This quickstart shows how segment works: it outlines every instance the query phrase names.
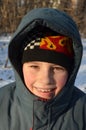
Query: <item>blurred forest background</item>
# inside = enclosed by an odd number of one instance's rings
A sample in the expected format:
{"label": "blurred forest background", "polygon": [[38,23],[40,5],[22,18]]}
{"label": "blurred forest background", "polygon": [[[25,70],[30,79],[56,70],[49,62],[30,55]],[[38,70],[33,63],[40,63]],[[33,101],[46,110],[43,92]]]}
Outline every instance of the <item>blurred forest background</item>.
{"label": "blurred forest background", "polygon": [[25,14],[29,11],[34,8],[43,7],[50,7],[54,8],[59,9],[66,12],[73,18],[77,25],[82,36],[82,37],[86,37],[86,0],[0,0],[0,34],[4,34],[13,33],[16,29],[20,22],[20,21]]}

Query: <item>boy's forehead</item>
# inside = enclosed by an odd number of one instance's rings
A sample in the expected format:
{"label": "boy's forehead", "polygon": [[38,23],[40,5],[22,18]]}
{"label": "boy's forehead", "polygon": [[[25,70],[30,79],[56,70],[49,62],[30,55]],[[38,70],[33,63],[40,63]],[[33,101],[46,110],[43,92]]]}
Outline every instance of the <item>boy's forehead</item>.
{"label": "boy's forehead", "polygon": [[57,67],[66,69],[64,67],[58,64],[50,63],[51,62],[38,61],[29,61],[31,62],[27,62],[23,65],[28,65],[26,66],[31,65],[36,65],[41,67],[45,66],[43,67],[47,66],[46,67],[48,66],[49,67]]}

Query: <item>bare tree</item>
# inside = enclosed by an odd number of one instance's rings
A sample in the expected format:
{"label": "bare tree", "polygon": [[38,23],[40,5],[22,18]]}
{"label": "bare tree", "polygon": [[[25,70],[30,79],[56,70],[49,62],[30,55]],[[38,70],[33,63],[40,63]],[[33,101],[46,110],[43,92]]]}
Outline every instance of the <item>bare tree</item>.
{"label": "bare tree", "polygon": [[43,7],[48,7],[57,8],[66,12],[72,16],[72,17],[76,22],[81,32],[86,32],[84,26],[86,26],[86,0],[42,0],[44,1],[40,0],[0,0],[0,16],[1,14],[0,19],[0,33],[4,32],[11,33],[15,31],[20,21],[25,14],[29,11],[34,8]]}

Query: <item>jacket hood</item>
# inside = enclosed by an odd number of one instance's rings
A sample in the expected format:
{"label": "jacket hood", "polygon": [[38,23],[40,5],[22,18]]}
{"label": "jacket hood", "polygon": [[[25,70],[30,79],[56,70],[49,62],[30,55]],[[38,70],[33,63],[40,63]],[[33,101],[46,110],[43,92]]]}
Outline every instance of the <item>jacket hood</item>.
{"label": "jacket hood", "polygon": [[64,94],[66,95],[67,93],[70,94],[72,93],[73,88],[76,76],[77,76],[78,69],[79,69],[82,57],[82,50],[83,50],[81,41],[79,32],[75,23],[71,18],[71,17],[66,14],[65,13],[55,9],[49,8],[37,8],[39,9],[34,9],[25,15],[22,20],[16,31],[13,36],[13,37],[10,42],[9,46],[8,51],[9,58],[13,67],[15,71],[15,76],[17,73],[17,78],[18,76],[23,84],[21,77],[22,77],[22,65],[21,63],[22,53],[21,49],[23,45],[24,41],[27,36],[30,37],[29,34],[34,28],[40,25],[48,28],[58,33],[69,37],[73,40],[74,58],[74,68],[68,81],[66,89],[61,92],[60,97]]}

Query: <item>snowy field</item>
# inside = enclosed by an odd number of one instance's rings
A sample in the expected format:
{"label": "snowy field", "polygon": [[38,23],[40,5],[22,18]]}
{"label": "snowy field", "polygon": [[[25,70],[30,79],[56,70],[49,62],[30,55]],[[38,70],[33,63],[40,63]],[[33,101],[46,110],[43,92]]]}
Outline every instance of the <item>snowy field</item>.
{"label": "snowy field", "polygon": [[[14,81],[15,80],[14,78],[14,74],[10,64],[8,60],[7,51],[8,53],[8,44],[11,38],[11,36],[1,36],[0,39],[0,87],[2,87],[7,84]],[[82,62],[81,66],[79,70],[75,84],[76,86],[86,93],[86,39],[82,39],[83,47],[84,49]]]}

